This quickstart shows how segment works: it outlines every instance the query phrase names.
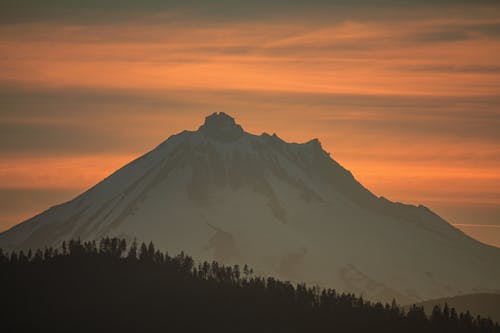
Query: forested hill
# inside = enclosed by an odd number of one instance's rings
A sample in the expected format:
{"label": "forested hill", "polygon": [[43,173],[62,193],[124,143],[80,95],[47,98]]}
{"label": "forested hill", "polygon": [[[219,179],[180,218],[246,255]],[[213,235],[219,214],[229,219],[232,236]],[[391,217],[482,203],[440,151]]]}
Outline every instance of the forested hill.
{"label": "forested hill", "polygon": [[461,313],[447,307],[435,308],[431,316],[426,316],[422,308],[415,306],[405,311],[395,304],[370,303],[351,294],[340,294],[330,289],[326,290],[277,280],[273,278],[256,277],[249,268],[222,266],[215,262],[196,265],[190,257],[182,253],[174,257],[156,250],[153,244],[137,246],[134,242],[128,246],[124,240],[106,238],[99,243],[71,241],[58,249],[51,248],[27,253],[0,253],[0,281],[2,290],[0,320],[2,332],[60,332],[280,332],[493,332],[500,332],[500,327],[488,319]]}

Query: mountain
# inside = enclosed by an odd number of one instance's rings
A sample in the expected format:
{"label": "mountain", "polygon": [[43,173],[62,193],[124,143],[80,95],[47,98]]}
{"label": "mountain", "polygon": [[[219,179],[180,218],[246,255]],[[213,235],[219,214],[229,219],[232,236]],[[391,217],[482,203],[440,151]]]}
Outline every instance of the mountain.
{"label": "mountain", "polygon": [[500,323],[500,294],[489,294],[481,293],[479,294],[472,294],[432,300],[426,301],[419,304],[423,306],[426,312],[430,314],[435,305],[440,305],[442,309],[446,303],[451,308],[455,308],[459,312],[464,312],[469,311],[474,315],[480,314],[483,317],[489,317],[493,320]]}
{"label": "mountain", "polygon": [[52,208],[0,234],[0,246],[8,250],[58,245],[64,239],[79,238],[86,240],[114,236],[153,242],[162,249],[174,253],[185,251],[199,260],[215,260],[228,264],[250,264],[256,272],[357,293],[371,299],[388,300],[395,298],[402,303],[479,292],[500,292],[500,249],[480,243],[449,224],[426,207],[401,204],[374,195],[323,150],[319,141],[315,139],[303,144],[287,143],[275,135],[263,134],[259,136],[248,133],[229,116],[223,113],[213,113],[197,131],[184,131],[169,138],[153,150],[120,169],[75,199]]}

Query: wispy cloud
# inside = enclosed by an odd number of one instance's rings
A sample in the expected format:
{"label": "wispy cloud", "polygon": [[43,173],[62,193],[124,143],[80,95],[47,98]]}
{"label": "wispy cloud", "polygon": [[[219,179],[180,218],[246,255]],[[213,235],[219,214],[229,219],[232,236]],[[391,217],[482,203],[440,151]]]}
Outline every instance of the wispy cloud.
{"label": "wispy cloud", "polygon": [[452,225],[463,227],[483,228],[500,228],[500,225],[496,225],[478,224],[454,224]]}

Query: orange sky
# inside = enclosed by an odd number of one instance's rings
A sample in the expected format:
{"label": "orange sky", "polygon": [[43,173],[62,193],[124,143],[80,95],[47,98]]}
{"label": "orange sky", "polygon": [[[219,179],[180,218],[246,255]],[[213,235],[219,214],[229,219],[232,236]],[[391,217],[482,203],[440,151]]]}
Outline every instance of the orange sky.
{"label": "orange sky", "polygon": [[0,198],[3,202],[0,229],[5,229],[51,205],[70,198],[92,185],[128,161],[152,148],[170,135],[185,129],[196,129],[207,114],[217,111],[229,112],[250,133],[274,132],[288,141],[305,141],[317,136],[327,151],[371,190],[392,200],[427,205],[469,234],[483,241],[500,246],[500,60],[500,11],[497,6],[432,10],[426,6],[410,11],[399,9],[386,15],[335,11],[334,19],[324,15],[264,17],[229,20],[209,17],[180,19],[178,13],[158,12],[110,22],[44,19],[0,23]]}

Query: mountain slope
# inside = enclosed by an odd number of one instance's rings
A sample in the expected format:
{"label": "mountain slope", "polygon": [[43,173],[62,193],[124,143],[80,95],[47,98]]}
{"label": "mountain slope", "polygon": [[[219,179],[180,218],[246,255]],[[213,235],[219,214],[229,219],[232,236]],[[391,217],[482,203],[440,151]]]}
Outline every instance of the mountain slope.
{"label": "mountain slope", "polygon": [[431,300],[420,303],[428,314],[432,313],[432,310],[435,305],[440,305],[442,309],[446,302],[450,308],[455,308],[459,312],[464,312],[469,311],[474,315],[480,314],[483,317],[489,317],[496,322],[500,322],[500,294],[471,294],[469,295],[465,295],[439,299]]}
{"label": "mountain slope", "polygon": [[171,252],[187,251],[197,259],[208,260],[215,259],[224,263],[248,263],[260,273],[277,275],[283,278],[323,285],[360,293],[369,298],[385,300],[396,298],[402,303],[467,293],[500,291],[500,249],[477,242],[449,224],[427,208],[394,203],[375,196],[355,180],[351,173],[335,162],[316,140],[301,144],[286,143],[275,135],[254,135],[247,133],[225,113],[211,114],[197,131],[185,131],[171,137],[147,154],[127,165],[72,201],[52,208],[0,234],[0,246],[9,249],[56,245],[64,239],[74,238],[93,239],[108,235],[151,241]]}

